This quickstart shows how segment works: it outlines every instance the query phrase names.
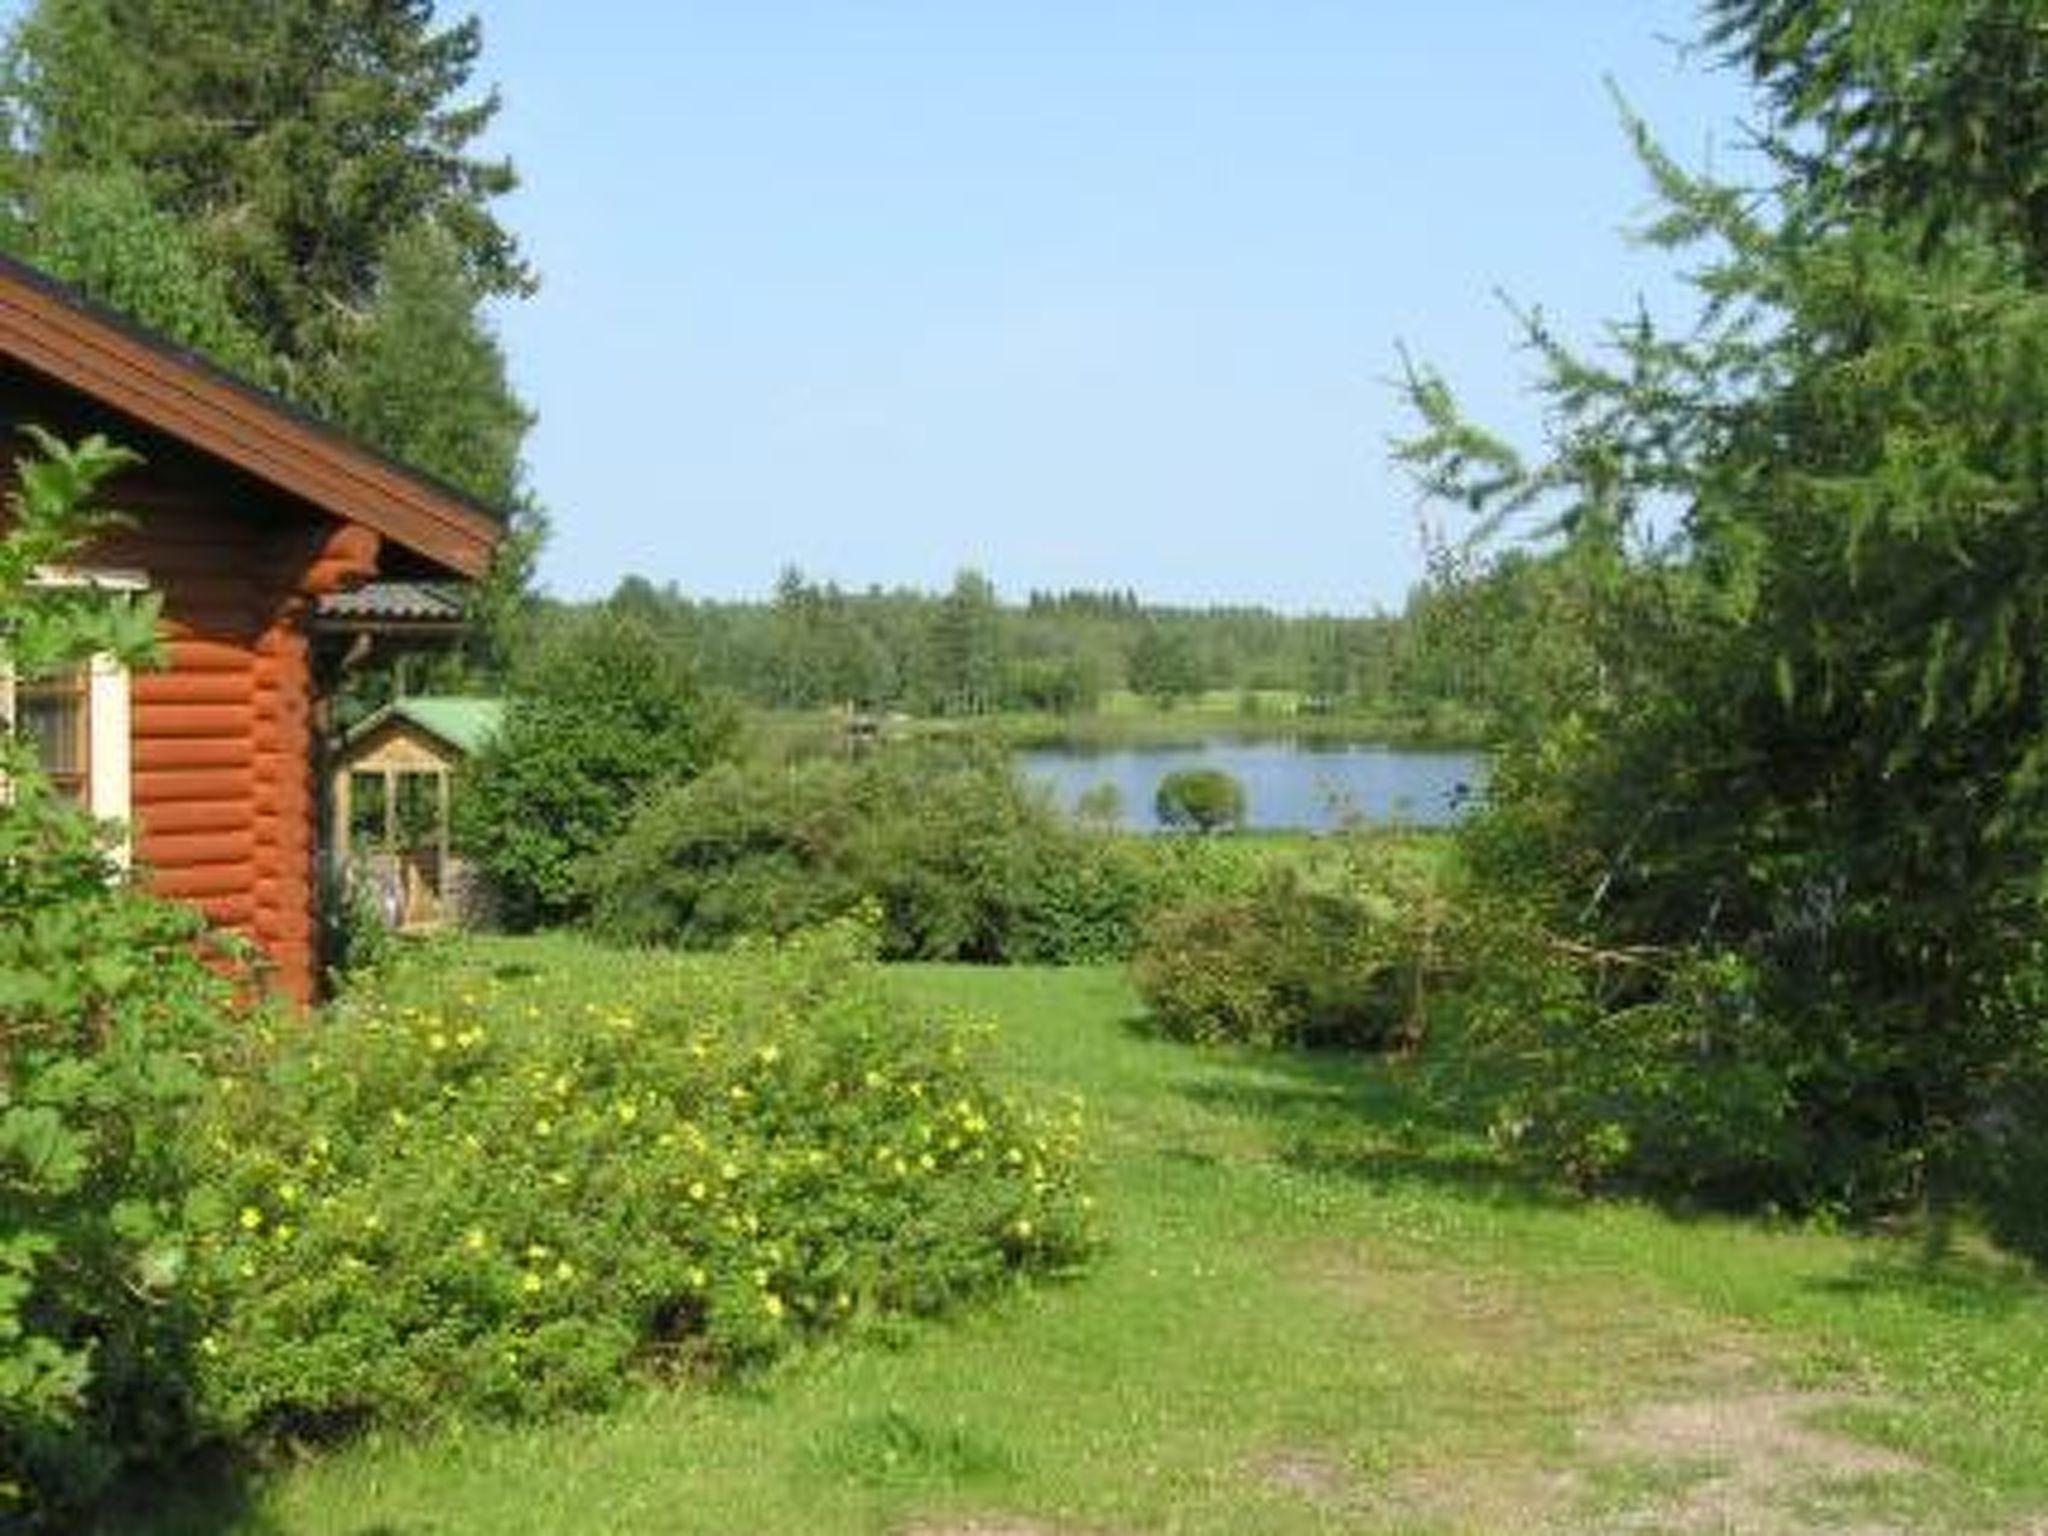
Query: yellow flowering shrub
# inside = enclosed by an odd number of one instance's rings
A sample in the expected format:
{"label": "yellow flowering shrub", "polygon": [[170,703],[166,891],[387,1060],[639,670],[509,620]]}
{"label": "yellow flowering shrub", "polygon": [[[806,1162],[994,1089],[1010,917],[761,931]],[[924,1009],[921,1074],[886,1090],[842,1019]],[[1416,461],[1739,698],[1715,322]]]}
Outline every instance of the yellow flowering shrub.
{"label": "yellow flowering shrub", "polygon": [[720,1372],[770,1358],[805,1337],[896,1314],[936,1312],[1026,1274],[1071,1267],[1088,1248],[1076,1108],[1029,1107],[990,1084],[972,1030],[904,1012],[864,952],[872,937],[848,926],[722,956],[625,955],[561,940],[442,945],[263,1054],[198,1131],[225,1169],[193,1256],[216,1303],[198,1358],[206,1400],[231,1432],[317,1433],[467,1410],[514,1415],[610,1402],[636,1377]]}

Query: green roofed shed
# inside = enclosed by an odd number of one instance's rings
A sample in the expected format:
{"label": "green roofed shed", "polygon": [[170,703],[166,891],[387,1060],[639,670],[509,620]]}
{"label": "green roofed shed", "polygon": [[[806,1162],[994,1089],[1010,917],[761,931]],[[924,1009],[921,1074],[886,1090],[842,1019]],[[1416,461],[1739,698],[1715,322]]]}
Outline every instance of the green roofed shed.
{"label": "green roofed shed", "polygon": [[330,785],[332,854],[351,879],[370,885],[390,925],[404,930],[440,926],[458,914],[469,882],[449,838],[451,785],[454,774],[492,738],[503,724],[503,700],[480,696],[428,695],[396,699],[365,719],[344,736]]}
{"label": "green roofed shed", "polygon": [[405,697],[385,706],[348,733],[347,742],[351,745],[391,721],[405,722],[437,738],[466,757],[476,754],[502,725],[504,706],[500,698],[451,695]]}

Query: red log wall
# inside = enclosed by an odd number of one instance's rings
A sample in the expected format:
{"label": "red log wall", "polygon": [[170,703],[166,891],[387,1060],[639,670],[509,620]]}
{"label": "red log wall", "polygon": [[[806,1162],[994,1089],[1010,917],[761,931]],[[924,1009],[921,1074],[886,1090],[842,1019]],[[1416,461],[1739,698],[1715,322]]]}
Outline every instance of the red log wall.
{"label": "red log wall", "polygon": [[377,540],[362,530],[323,519],[283,524],[173,498],[143,497],[129,490],[120,503],[143,512],[135,526],[93,551],[93,564],[138,569],[164,600],[167,668],[133,677],[133,848],[153,890],[197,905],[213,922],[249,936],[270,957],[278,990],[303,1003],[313,998],[318,980],[314,686],[305,619],[312,595],[374,571]]}

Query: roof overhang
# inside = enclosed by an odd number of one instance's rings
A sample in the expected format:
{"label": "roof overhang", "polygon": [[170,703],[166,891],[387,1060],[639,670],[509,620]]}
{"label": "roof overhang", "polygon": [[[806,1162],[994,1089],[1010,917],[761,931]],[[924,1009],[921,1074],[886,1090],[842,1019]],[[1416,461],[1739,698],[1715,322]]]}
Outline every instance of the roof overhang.
{"label": "roof overhang", "polygon": [[268,392],[235,378],[197,355],[78,295],[44,273],[0,256],[0,352],[24,366],[337,517],[361,525],[450,573],[474,579],[485,573],[504,528],[500,516],[470,497],[359,444]]}

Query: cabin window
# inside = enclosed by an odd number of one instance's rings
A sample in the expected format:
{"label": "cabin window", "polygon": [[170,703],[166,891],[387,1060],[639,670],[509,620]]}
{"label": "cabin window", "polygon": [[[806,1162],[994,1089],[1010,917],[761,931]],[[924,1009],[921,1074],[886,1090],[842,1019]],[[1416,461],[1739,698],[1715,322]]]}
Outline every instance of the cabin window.
{"label": "cabin window", "polygon": [[[16,676],[0,661],[0,729],[10,729],[27,744],[56,790],[101,819],[125,821],[131,814],[131,707],[129,671],[111,657],[101,655],[82,665],[38,677]],[[38,573],[35,583],[46,586],[91,586],[107,590],[138,591],[147,585],[139,573],[91,571],[45,570]]]}
{"label": "cabin window", "polygon": [[110,658],[101,655],[89,663],[46,676],[25,679],[0,671],[0,719],[26,743],[55,789],[101,819],[125,820],[131,812],[130,703],[128,671]]}
{"label": "cabin window", "polygon": [[18,681],[15,686],[14,728],[29,746],[35,760],[58,792],[85,807],[91,800],[91,680],[88,668],[76,667],[49,677]]}

